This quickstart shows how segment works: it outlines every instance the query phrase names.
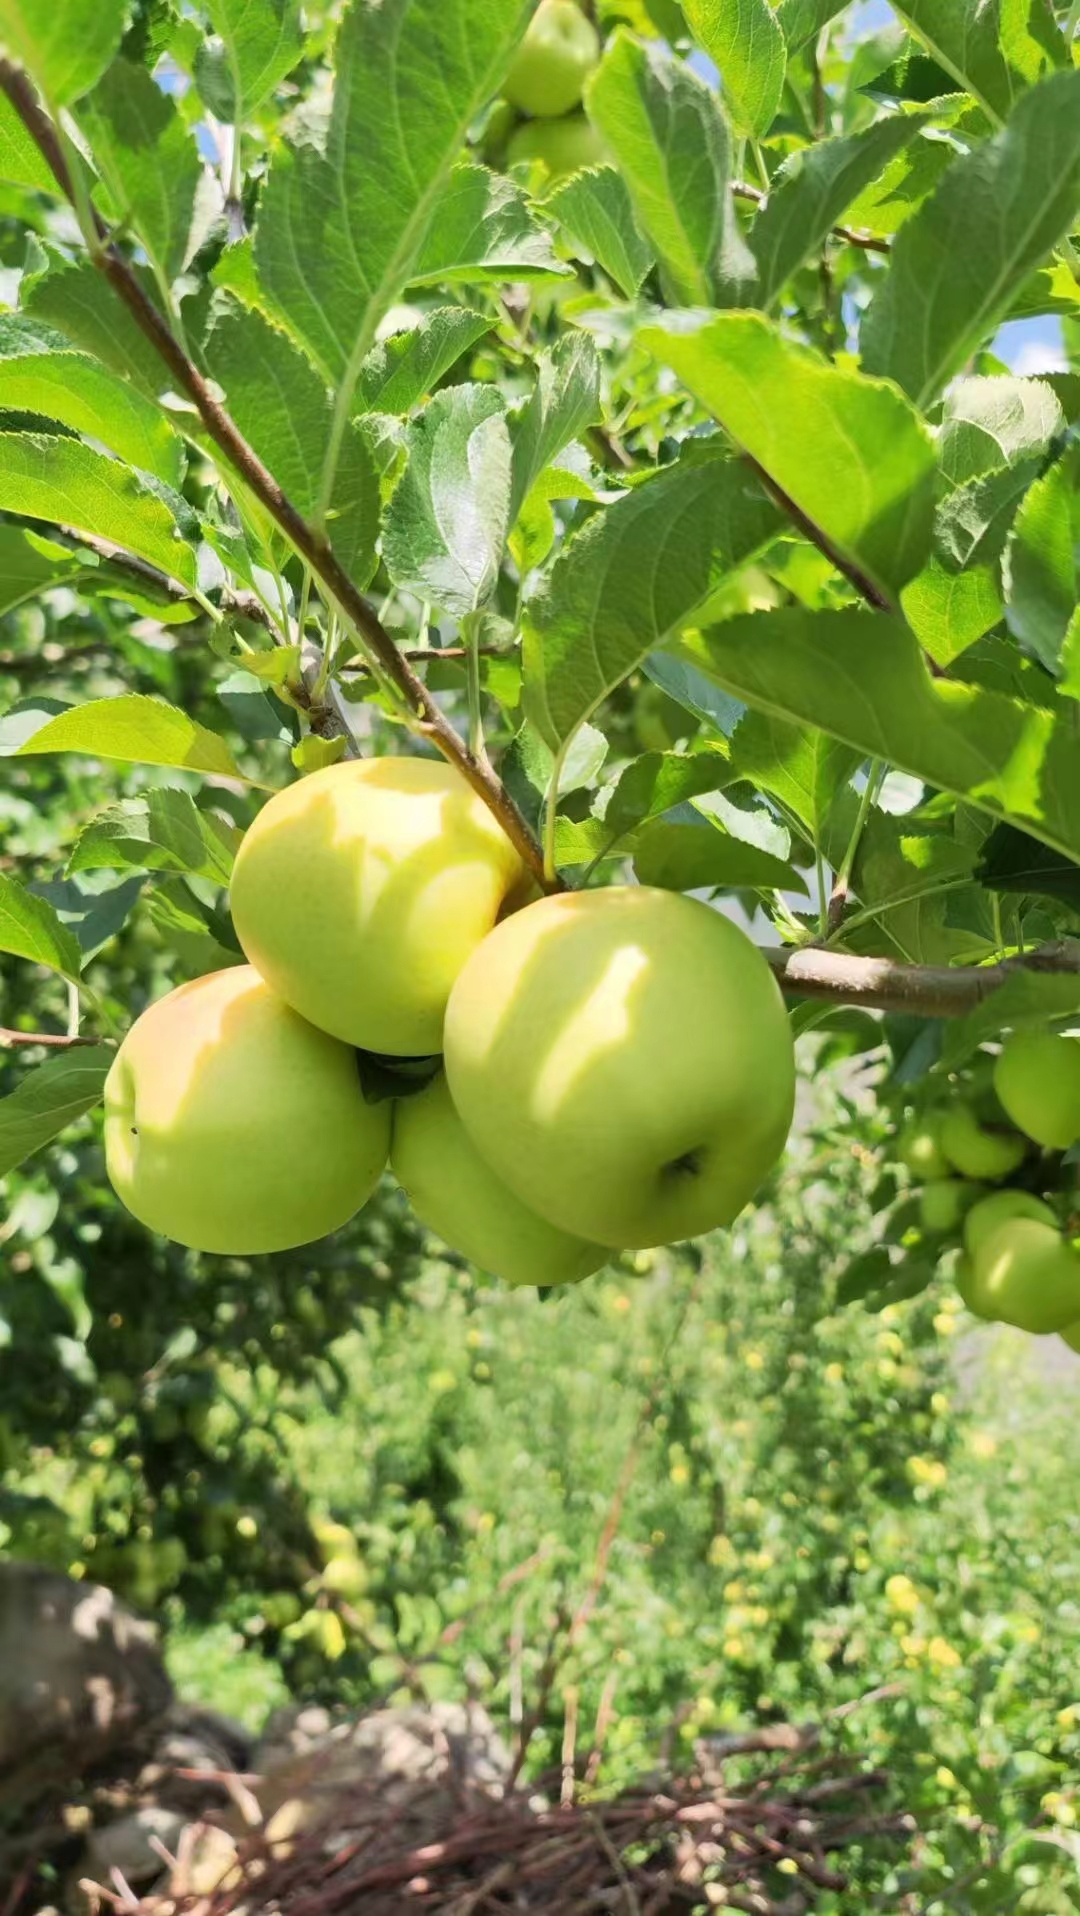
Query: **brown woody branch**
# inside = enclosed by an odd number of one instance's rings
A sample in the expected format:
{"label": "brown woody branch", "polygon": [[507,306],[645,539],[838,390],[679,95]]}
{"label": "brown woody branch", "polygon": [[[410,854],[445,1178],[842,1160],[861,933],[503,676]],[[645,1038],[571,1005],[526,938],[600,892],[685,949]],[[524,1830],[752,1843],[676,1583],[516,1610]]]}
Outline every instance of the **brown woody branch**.
{"label": "brown woody branch", "polygon": [[101,1039],[87,1036],[40,1033],[29,1033],[9,1028],[0,1027],[0,1047],[37,1046],[60,1050],[84,1046],[94,1046],[102,1043]]}
{"label": "brown woody branch", "polygon": [[[415,729],[439,749],[493,813],[528,868],[546,889],[542,848],[491,766],[467,747],[339,561],[326,534],[306,520],[244,437],[172,332],[165,317],[144,290],[100,215],[94,214],[97,242],[91,255],[169,371],[177,388],[191,399],[210,438],[317,577],[329,598],[341,608],[411,715]],[[25,72],[4,58],[0,62],[0,86],[48,164],[62,192],[75,205],[74,184],[60,138]]]}
{"label": "brown woody branch", "polygon": [[1027,970],[1080,975],[1080,943],[1065,940],[1046,946],[1024,958],[978,967],[919,966],[808,947],[797,949],[766,949],[763,954],[786,995],[930,1018],[964,1018],[1019,971]]}

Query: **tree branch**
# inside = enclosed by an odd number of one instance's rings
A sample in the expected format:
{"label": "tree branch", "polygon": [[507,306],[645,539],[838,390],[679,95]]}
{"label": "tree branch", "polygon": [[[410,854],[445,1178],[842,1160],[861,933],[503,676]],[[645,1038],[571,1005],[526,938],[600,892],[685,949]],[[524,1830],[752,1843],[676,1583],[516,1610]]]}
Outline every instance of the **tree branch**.
{"label": "tree branch", "polygon": [[808,947],[796,949],[767,948],[762,952],[785,994],[894,1013],[906,1013],[927,1018],[965,1017],[1019,971],[1029,970],[1080,975],[1080,942],[1063,941],[1042,948],[1027,957],[979,967],[920,966]]}
{"label": "tree branch", "polygon": [[88,1036],[40,1033],[28,1033],[8,1028],[0,1027],[0,1047],[31,1046],[41,1046],[53,1049],[66,1049],[82,1046],[94,1046],[100,1044],[102,1040]]}
{"label": "tree branch", "polygon": [[[547,890],[541,847],[513,800],[490,766],[469,750],[340,563],[326,535],[307,522],[233,422],[117,248],[106,222],[94,213],[98,243],[91,255],[167,368],[177,388],[192,400],[211,439],[321,582],[329,598],[342,608],[412,716],[415,728],[442,752],[490,809],[530,871]],[[74,185],[62,144],[27,75],[8,60],[0,58],[0,86],[51,169],[64,195],[75,204]]]}
{"label": "tree branch", "polygon": [[[891,251],[891,243],[888,239],[839,225],[830,229],[833,236],[847,244],[863,250],[888,255]],[[736,181],[730,186],[733,196],[760,206],[769,196],[748,182]]]}

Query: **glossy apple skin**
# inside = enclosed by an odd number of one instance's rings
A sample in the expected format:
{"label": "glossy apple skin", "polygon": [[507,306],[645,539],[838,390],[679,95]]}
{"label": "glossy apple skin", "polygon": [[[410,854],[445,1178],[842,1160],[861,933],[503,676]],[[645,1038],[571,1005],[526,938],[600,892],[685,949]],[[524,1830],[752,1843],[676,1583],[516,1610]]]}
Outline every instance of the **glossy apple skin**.
{"label": "glossy apple skin", "polygon": [[613,1247],[642,1248],[696,1236],[734,1219],[775,1164],[790,1128],[794,1090],[793,1039],[779,991],[761,954],[732,922],[687,896],[650,888],[620,887],[545,898],[500,924],[465,966],[450,997],[445,1031],[445,1066],[454,1103],[482,1156],[525,1203],[571,1234]]}
{"label": "glossy apple skin", "polygon": [[970,1256],[977,1256],[986,1240],[1002,1225],[1018,1218],[1032,1219],[1057,1230],[1059,1221],[1050,1206],[1028,1191],[1003,1190],[984,1197],[968,1211],[963,1232],[965,1247]]}
{"label": "glossy apple skin", "polygon": [[441,1051],[443,1019],[448,993],[460,969],[525,878],[522,862],[491,814],[450,765],[403,755],[340,763],[299,781],[269,800],[242,842],[232,878],[232,916],[244,953],[276,992],[312,1023],[347,1043],[379,1053],[416,1057]]}
{"label": "glossy apple skin", "polygon": [[1017,1217],[988,1233],[973,1259],[972,1306],[982,1315],[1003,1321],[1036,1335],[1062,1331],[1080,1320],[1080,1257],[1057,1229],[1030,1217]]}
{"label": "glossy apple skin", "polygon": [[582,113],[576,113],[564,119],[530,121],[518,127],[507,143],[506,158],[508,166],[536,161],[542,162],[552,183],[584,169],[603,165],[609,155],[600,135]]}
{"label": "glossy apple skin", "polygon": [[1080,1039],[1045,1031],[1020,1032],[1009,1038],[994,1066],[994,1088],[1005,1112],[1021,1131],[1044,1147],[1065,1151],[1080,1137]]}
{"label": "glossy apple skin", "polygon": [[897,1154],[901,1162],[922,1182],[950,1178],[952,1168],[940,1146],[940,1115],[933,1115],[913,1120],[901,1133],[897,1146]]}
{"label": "glossy apple skin", "polygon": [[418,1217],[453,1249],[475,1265],[514,1286],[547,1286],[578,1281],[609,1262],[610,1250],[565,1233],[524,1205],[490,1168],[478,1152],[455,1109],[444,1074],[440,1074],[424,1091],[397,1103],[395,1110],[390,1164]]}
{"label": "glossy apple skin", "polygon": [[502,89],[505,97],[522,112],[543,118],[563,116],[580,104],[586,80],[601,56],[599,35],[574,0],[542,0],[518,48]]}
{"label": "glossy apple skin", "polygon": [[128,1033],[112,1065],[105,1087],[105,1144],[108,1175],[122,1203],[148,1228],[199,1251],[253,1255],[305,1245],[341,1227],[362,1207],[380,1179],[389,1152],[390,1108],[365,1104],[353,1051],[309,1024],[271,992],[252,967],[242,966],[186,983],[149,1007]]}
{"label": "glossy apple skin", "polygon": [[950,1164],[966,1178],[991,1183],[1000,1181],[1016,1170],[1026,1154],[1025,1140],[1015,1135],[982,1127],[971,1106],[958,1102],[944,1113],[939,1134],[941,1147]]}
{"label": "glossy apple skin", "polygon": [[920,1194],[920,1220],[924,1230],[933,1235],[949,1234],[958,1230],[967,1211],[981,1196],[983,1187],[962,1179],[942,1178],[928,1183]]}

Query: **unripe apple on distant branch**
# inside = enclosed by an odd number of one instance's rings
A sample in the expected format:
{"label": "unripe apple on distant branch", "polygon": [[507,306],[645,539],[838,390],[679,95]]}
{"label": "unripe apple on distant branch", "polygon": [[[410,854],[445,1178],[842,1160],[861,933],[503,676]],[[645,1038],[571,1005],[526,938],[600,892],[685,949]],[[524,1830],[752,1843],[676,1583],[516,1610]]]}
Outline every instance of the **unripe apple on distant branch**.
{"label": "unripe apple on distant branch", "polygon": [[897,1157],[922,1182],[950,1178],[952,1167],[940,1145],[941,1121],[940,1114],[935,1113],[913,1119],[901,1133],[897,1146]]}
{"label": "unripe apple on distant branch", "polygon": [[108,1175],[123,1204],[147,1227],[194,1249],[252,1256],[307,1244],[341,1227],[363,1206],[378,1182],[389,1154],[390,1108],[365,1103],[353,1051],[303,1019],[267,988],[253,968],[242,966],[186,983],[149,1007],[129,1031],[114,1060],[105,1087],[105,1144]]}
{"label": "unripe apple on distant branch", "polygon": [[540,118],[563,116],[579,105],[587,78],[600,59],[600,36],[574,0],[542,0],[518,48],[502,89],[506,98],[521,111]]}
{"label": "unripe apple on distant branch", "polygon": [[985,1197],[968,1211],[964,1224],[963,1236],[966,1250],[973,1257],[978,1256],[986,1240],[1002,1225],[1018,1218],[1025,1218],[1037,1221],[1054,1229],[1059,1229],[1057,1217],[1049,1205],[1030,1192],[1009,1189],[995,1192]]}
{"label": "unripe apple on distant branch", "polygon": [[609,155],[602,138],[583,113],[574,113],[563,119],[528,121],[519,126],[509,139],[506,150],[507,166],[538,161],[545,166],[552,182],[587,168],[603,165]]}
{"label": "unripe apple on distant branch", "polygon": [[988,1232],[973,1256],[970,1290],[966,1300],[981,1315],[1009,1323],[1034,1335],[1064,1330],[1080,1321],[1080,1257],[1056,1227],[1031,1217],[1020,1215]]}
{"label": "unripe apple on distant branch", "polygon": [[390,1164],[419,1219],[471,1263],[515,1286],[547,1286],[578,1281],[609,1262],[610,1250],[565,1233],[522,1203],[481,1157],[455,1108],[443,1073],[421,1092],[399,1101],[395,1108]]}
{"label": "unripe apple on distant branch", "polygon": [[473,954],[450,993],[445,1032],[446,1073],[454,1103],[481,1156],[526,1205],[573,1235],[617,1248],[640,1248],[690,1238],[733,1221],[782,1152],[793,1112],[794,1066],[791,1029],[776,982],[757,948],[729,919],[684,895],[650,888],[618,887],[547,897],[503,921]]}
{"label": "unripe apple on distant branch", "polygon": [[944,1113],[939,1134],[942,1151],[951,1165],[967,1179],[993,1183],[999,1182],[1017,1169],[1026,1154],[1025,1141],[1014,1133],[983,1126],[970,1104],[958,1102]]}
{"label": "unripe apple on distant branch", "polygon": [[946,1235],[958,1230],[968,1210],[982,1195],[983,1187],[970,1181],[952,1178],[929,1181],[920,1194],[919,1204],[921,1225],[929,1235]]}
{"label": "unripe apple on distant branch", "polygon": [[994,1067],[994,1088],[1004,1110],[1015,1125],[1041,1146],[1061,1150],[1068,1149],[1080,1136],[1080,1038],[1042,1030],[1018,1032],[1008,1039]]}
{"label": "unripe apple on distant branch", "polygon": [[459,970],[527,880],[522,862],[490,811],[449,764],[408,755],[339,763],[281,790],[266,804],[243,840],[233,871],[231,897],[234,925],[246,955],[276,992],[312,1023],[350,1044],[378,1053],[415,1057],[440,1052],[446,999]]}

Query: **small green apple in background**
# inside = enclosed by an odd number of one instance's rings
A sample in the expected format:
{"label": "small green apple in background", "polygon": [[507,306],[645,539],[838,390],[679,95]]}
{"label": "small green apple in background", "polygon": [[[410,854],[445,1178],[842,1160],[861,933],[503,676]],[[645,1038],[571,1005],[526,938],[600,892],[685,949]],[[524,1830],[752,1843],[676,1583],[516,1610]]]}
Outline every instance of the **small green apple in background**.
{"label": "small green apple in background", "polygon": [[1019,1216],[989,1231],[971,1256],[972,1273],[965,1301],[980,1315],[1009,1323],[1032,1334],[1059,1332],[1080,1321],[1080,1258],[1056,1226],[1028,1216]]}
{"label": "small green apple in background", "polygon": [[544,118],[563,116],[580,104],[586,80],[600,59],[600,36],[574,0],[542,0],[518,48],[503,87],[504,96],[523,113]]}
{"label": "small green apple in background", "polygon": [[422,1092],[398,1102],[395,1111],[390,1163],[417,1216],[455,1251],[512,1286],[545,1286],[578,1281],[609,1262],[610,1250],[565,1233],[522,1203],[483,1160],[455,1109],[444,1074]]}
{"label": "small green apple in background", "polygon": [[952,1168],[941,1147],[940,1138],[941,1122],[939,1114],[914,1118],[901,1133],[897,1146],[897,1155],[914,1176],[923,1181],[949,1178]]}
{"label": "small green apple in background", "polygon": [[242,843],[233,872],[231,898],[235,928],[246,955],[274,990],[309,1021],[347,1043],[379,1053],[416,1057],[441,1051],[445,1001],[461,967],[525,880],[523,864],[488,809],[449,765],[407,755],[340,763],[290,785],[264,806]]}
{"label": "small green apple in background", "polygon": [[684,895],[642,887],[617,887],[544,898],[500,923],[469,960],[450,995],[445,1032],[446,1072],[454,1104],[482,1157],[525,1204],[571,1234],[619,1249],[678,1242],[732,1221],[770,1171],[783,1149],[793,1111],[794,1067],[791,1030],[778,988],[760,952],[729,919]]}
{"label": "small green apple in background", "polygon": [[1080,1137],[1080,1038],[1045,1031],[1017,1032],[1005,1044],[994,1068],[994,1088],[1004,1110],[1021,1131],[1044,1147],[1066,1150]]}
{"label": "small green apple in background", "polygon": [[109,1177],[123,1204],[147,1227],[199,1251],[253,1255],[307,1244],[339,1228],[361,1208],[378,1183],[389,1153],[389,1108],[365,1103],[353,1052],[301,1018],[270,991],[251,967],[238,967],[185,984],[151,1006],[135,1023],[117,1053],[105,1086],[105,1149]]}
{"label": "small green apple in background", "polygon": [[600,135],[583,114],[575,113],[564,119],[530,121],[519,126],[509,140],[506,150],[507,167],[539,160],[545,167],[552,183],[584,169],[603,165],[608,157],[607,150]]}
{"label": "small green apple in background", "polygon": [[942,1117],[939,1135],[940,1146],[950,1165],[966,1178],[991,1183],[999,1182],[1016,1170],[1026,1154],[1025,1141],[1014,1133],[982,1126],[972,1106],[959,1101],[946,1111]]}
{"label": "small green apple in background", "polygon": [[1059,1229],[1057,1217],[1051,1207],[1032,1193],[1010,1189],[996,1192],[984,1197],[968,1211],[964,1224],[963,1234],[966,1251],[973,1257],[978,1255],[987,1239],[1001,1226],[1018,1218],[1025,1218],[1040,1222],[1054,1229]]}
{"label": "small green apple in background", "polygon": [[924,1230],[931,1235],[946,1235],[958,1230],[967,1211],[983,1195],[983,1187],[967,1180],[944,1178],[929,1182],[922,1191],[919,1199],[920,1219]]}

